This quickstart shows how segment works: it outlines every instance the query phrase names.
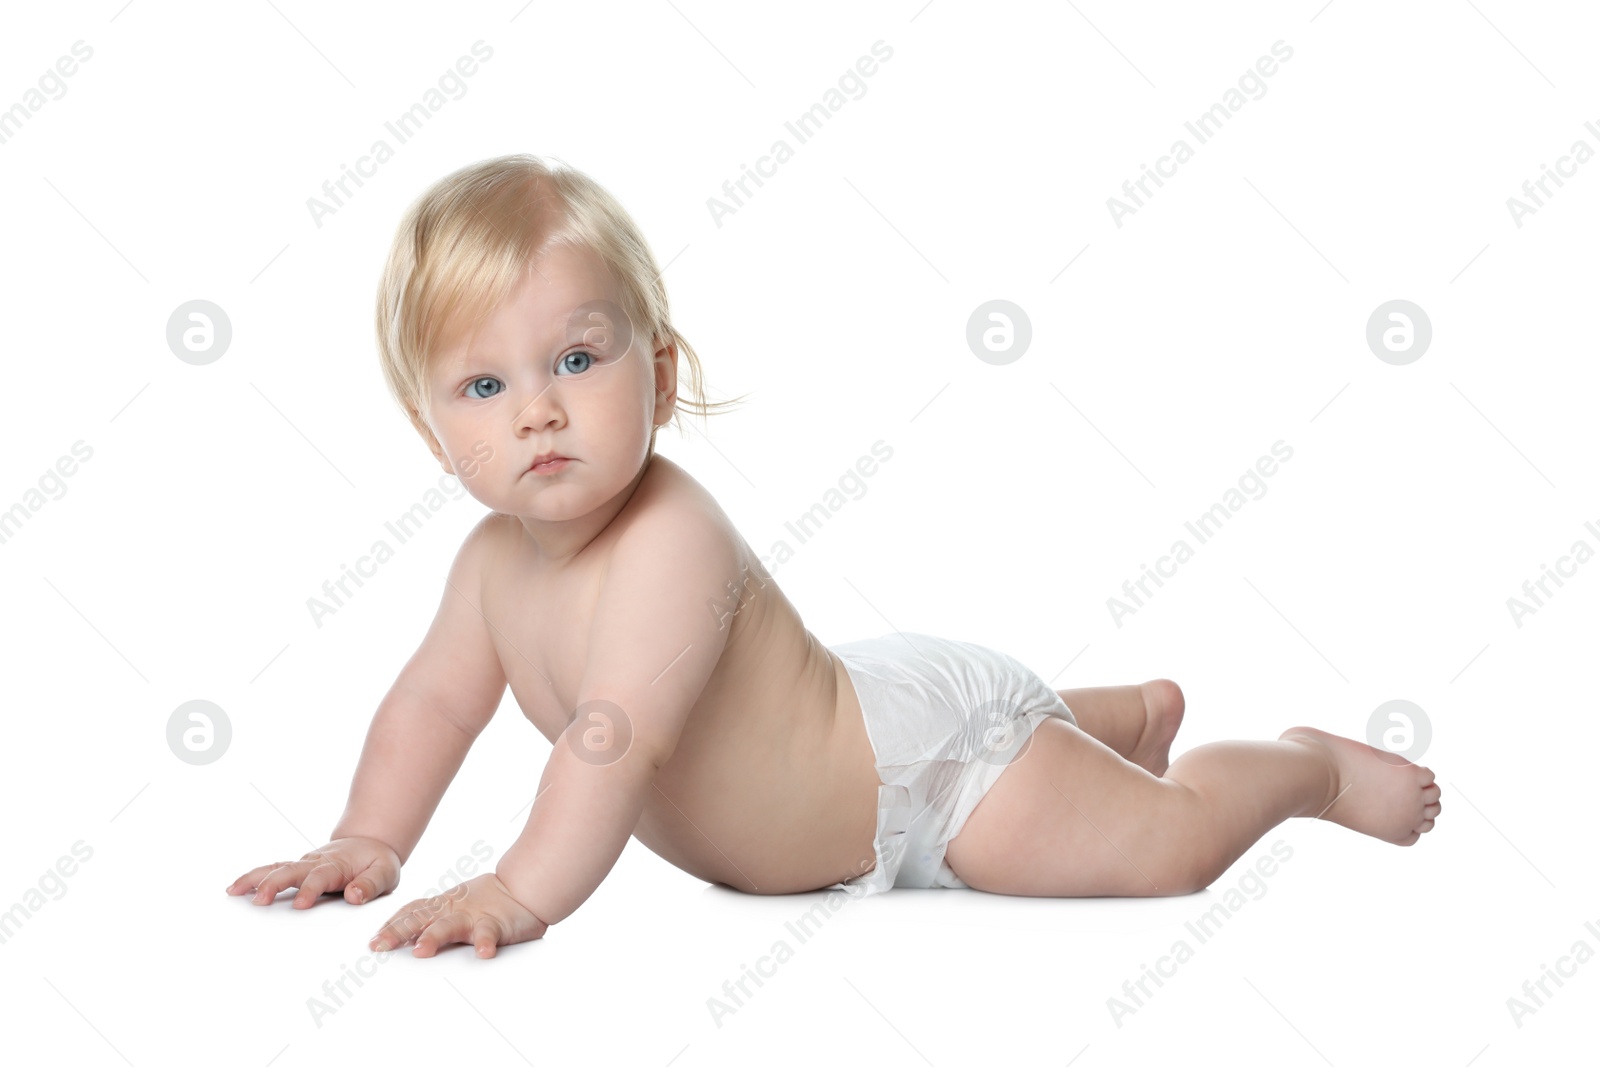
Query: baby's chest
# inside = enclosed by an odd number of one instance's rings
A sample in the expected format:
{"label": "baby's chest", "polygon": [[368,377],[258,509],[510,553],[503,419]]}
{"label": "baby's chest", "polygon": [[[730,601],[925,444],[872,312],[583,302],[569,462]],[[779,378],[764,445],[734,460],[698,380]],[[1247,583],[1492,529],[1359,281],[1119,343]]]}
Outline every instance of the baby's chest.
{"label": "baby's chest", "polygon": [[486,596],[485,614],[509,689],[526,718],[552,743],[565,730],[573,716],[588,657],[594,597],[578,592],[545,589],[516,596]]}
{"label": "baby's chest", "polygon": [[587,627],[564,632],[504,633],[497,641],[508,686],[524,715],[552,743],[571,721],[587,655]]}

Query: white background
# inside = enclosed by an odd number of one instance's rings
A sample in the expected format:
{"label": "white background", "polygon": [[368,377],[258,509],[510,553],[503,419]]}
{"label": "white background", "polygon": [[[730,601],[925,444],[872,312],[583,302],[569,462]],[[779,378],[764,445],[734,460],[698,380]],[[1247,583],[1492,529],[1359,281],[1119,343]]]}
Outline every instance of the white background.
{"label": "white background", "polygon": [[[89,1064],[405,1062],[718,1064],[750,1061],[1137,1063],[1190,1055],[1243,1064],[1503,1064],[1591,1058],[1600,962],[1586,964],[1518,1027],[1506,1001],[1581,940],[1600,951],[1593,826],[1594,656],[1600,562],[1588,562],[1518,627],[1506,602],[1581,539],[1596,550],[1594,264],[1600,161],[1589,162],[1518,228],[1505,202],[1600,124],[1593,12],[1580,3],[1252,4],[803,4],[780,10],[701,0],[602,5],[112,2],[18,8],[0,36],[0,109],[16,104],[78,39],[94,54],[0,149],[6,371],[0,509],[47,499],[0,548],[7,706],[0,906],[30,913],[0,949],[7,1051]],[[1379,703],[1404,697],[1426,710],[1445,809],[1436,831],[1404,850],[1306,820],[1275,829],[1206,894],[1157,900],[1056,900],[905,890],[850,904],[804,945],[785,929],[821,896],[755,897],[699,882],[631,841],[608,881],[544,939],[483,962],[461,945],[430,959],[367,960],[366,937],[483,840],[496,859],[514,839],[549,747],[507,700],[448,793],[394,895],[357,909],[330,897],[305,914],[223,895],[238,873],[322,843],[338,817],[371,713],[432,619],[450,559],[483,507],[461,495],[318,628],[306,603],[435,486],[441,471],[381,386],[371,319],[377,275],[402,211],[430,183],[469,161],[522,150],[558,157],[597,178],[633,213],[664,266],[678,326],[703,355],[714,397],[751,394],[743,410],[660,435],[658,447],[708,487],[759,552],[786,538],[798,554],[774,573],[815,634],[830,644],[902,628],[973,640],[1014,654],[1060,688],[1175,678],[1189,701],[1175,753],[1211,739],[1271,737],[1300,722],[1360,737]],[[1115,624],[1106,604],[1281,439],[1294,456],[1138,613]],[[1277,841],[1294,855],[1137,1013],[1115,1022],[1107,1004]],[[1390,366],[1366,347],[1366,319],[1391,298],[1417,302],[1432,320],[1433,344],[1416,363]],[[166,747],[167,718],[192,698],[222,706],[234,736],[218,762],[190,767]],[[167,347],[167,317],[193,298],[224,308],[234,340],[217,363],[191,367]],[[999,297],[1030,316],[1032,346],[1005,367],[979,361],[964,341],[971,311]],[[413,139],[398,147],[384,129],[482,39],[494,53]],[[881,439],[894,457],[804,546],[784,531]],[[807,144],[784,130],[881,39],[894,54]],[[1207,144],[1185,131],[1282,39],[1294,54]],[[1182,136],[1196,154],[1119,229],[1105,203]],[[796,154],[719,228],[705,202],[783,136]],[[306,202],[382,136],[396,155],[318,227]],[[719,1027],[706,1002],[783,938],[796,953]],[[317,1023],[307,1002],[357,964],[376,973]],[[44,498],[28,495],[79,439],[94,453]],[[29,895],[80,839],[93,855],[47,894]]]}

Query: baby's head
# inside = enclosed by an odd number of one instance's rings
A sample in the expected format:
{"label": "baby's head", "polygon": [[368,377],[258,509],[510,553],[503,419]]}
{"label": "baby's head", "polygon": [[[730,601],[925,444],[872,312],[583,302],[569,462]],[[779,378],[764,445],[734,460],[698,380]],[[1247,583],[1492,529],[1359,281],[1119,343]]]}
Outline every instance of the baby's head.
{"label": "baby's head", "polygon": [[[592,179],[567,165],[524,154],[486,160],[458,170],[435,183],[410,206],[400,225],[380,284],[376,309],[379,350],[386,383],[445,471],[457,474],[474,497],[497,511],[553,520],[585,514],[625,489],[653,455],[656,431],[688,408],[704,416],[732,405],[703,398],[698,358],[671,323],[666,292],[648,244],[624,209]],[[571,459],[548,473],[530,469],[536,458],[550,451]],[[690,396],[679,390],[678,354],[688,356]]]}

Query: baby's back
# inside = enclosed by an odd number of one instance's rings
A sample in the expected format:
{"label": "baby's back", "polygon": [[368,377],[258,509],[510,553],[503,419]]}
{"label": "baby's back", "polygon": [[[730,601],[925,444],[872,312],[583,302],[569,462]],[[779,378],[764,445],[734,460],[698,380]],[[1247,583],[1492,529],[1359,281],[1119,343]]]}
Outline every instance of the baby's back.
{"label": "baby's back", "polygon": [[664,859],[705,880],[763,893],[805,891],[842,880],[871,865],[878,779],[852,687],[837,658],[805,628],[796,610],[709,493],[680,467],[656,455],[631,498],[609,525],[570,565],[557,569],[543,565],[529,549],[521,523],[505,515],[487,540],[479,596],[511,691],[525,715],[553,744],[569,725],[588,658],[594,613],[619,537],[630,527],[712,516],[739,561],[740,584],[706,603],[728,629],[726,646],[651,790],[633,835]]}

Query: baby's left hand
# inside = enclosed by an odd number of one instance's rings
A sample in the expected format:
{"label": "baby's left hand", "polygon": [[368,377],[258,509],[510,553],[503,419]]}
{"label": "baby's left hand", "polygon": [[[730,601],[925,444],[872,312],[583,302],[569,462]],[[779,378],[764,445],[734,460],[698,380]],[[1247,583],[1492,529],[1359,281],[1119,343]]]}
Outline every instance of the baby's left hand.
{"label": "baby's left hand", "polygon": [[415,939],[414,957],[424,958],[434,956],[442,945],[457,942],[474,944],[480,958],[494,957],[498,946],[541,938],[549,926],[516,901],[493,871],[467,881],[438,896],[413,900],[397,912],[368,943],[372,950],[385,951]]}

